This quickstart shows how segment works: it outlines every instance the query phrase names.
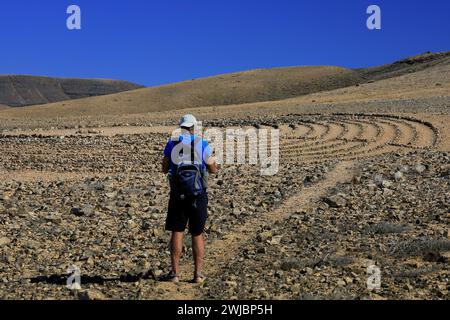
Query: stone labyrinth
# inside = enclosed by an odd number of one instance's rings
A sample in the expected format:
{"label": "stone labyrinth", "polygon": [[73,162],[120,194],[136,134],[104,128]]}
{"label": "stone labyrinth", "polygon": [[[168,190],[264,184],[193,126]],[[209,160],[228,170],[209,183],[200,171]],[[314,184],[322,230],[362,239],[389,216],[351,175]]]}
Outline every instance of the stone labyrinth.
{"label": "stone labyrinth", "polygon": [[437,129],[427,122],[412,118],[387,115],[378,115],[360,114],[356,115],[338,114],[330,115],[289,115],[277,124],[269,123],[265,125],[280,128],[280,158],[289,162],[320,162],[328,160],[352,160],[374,156],[389,152],[403,150],[408,151],[412,149],[428,149],[434,147],[438,142],[439,135]]}

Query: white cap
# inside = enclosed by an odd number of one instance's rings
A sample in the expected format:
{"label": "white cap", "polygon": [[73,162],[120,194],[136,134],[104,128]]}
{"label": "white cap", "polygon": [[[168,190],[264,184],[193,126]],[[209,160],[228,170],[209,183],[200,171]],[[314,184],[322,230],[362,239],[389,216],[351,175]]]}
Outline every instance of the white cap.
{"label": "white cap", "polygon": [[180,127],[189,128],[190,128],[197,124],[197,120],[194,116],[190,114],[187,114],[183,116],[180,121]]}

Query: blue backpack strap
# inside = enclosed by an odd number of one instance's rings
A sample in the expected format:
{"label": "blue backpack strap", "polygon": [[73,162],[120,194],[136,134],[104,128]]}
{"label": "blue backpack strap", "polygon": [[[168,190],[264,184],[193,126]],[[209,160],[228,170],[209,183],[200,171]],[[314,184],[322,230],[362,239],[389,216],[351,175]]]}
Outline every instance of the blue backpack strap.
{"label": "blue backpack strap", "polygon": [[194,164],[195,164],[195,139],[196,141],[195,135],[194,137],[191,141],[191,163]]}
{"label": "blue backpack strap", "polygon": [[[181,140],[181,135],[176,142],[175,140],[174,143],[174,149],[180,142],[181,144],[182,138]],[[183,151],[183,150],[182,148],[180,151],[180,155]]]}

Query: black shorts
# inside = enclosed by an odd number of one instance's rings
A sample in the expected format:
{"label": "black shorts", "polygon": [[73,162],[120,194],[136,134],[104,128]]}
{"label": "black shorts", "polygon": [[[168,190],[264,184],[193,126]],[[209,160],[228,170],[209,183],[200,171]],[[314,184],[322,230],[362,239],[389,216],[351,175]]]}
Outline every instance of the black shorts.
{"label": "black shorts", "polygon": [[181,199],[172,193],[169,200],[168,212],[165,229],[174,232],[184,232],[188,223],[189,223],[189,232],[195,236],[202,234],[204,231],[205,225],[208,215],[207,211],[208,199],[208,195],[206,192],[194,198]]}

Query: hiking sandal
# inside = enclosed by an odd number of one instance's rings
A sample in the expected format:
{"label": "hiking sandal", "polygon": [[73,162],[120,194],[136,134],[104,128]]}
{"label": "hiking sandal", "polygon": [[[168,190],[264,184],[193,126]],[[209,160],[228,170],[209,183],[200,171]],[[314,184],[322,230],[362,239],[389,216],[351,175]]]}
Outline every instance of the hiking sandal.
{"label": "hiking sandal", "polygon": [[198,273],[194,275],[194,277],[193,282],[199,284],[203,283],[204,282],[206,278],[200,273]]}
{"label": "hiking sandal", "polygon": [[177,283],[180,281],[179,278],[180,277],[172,272],[170,272],[170,273],[166,275],[161,278],[161,281]]}

